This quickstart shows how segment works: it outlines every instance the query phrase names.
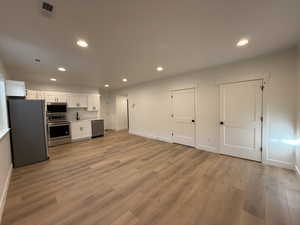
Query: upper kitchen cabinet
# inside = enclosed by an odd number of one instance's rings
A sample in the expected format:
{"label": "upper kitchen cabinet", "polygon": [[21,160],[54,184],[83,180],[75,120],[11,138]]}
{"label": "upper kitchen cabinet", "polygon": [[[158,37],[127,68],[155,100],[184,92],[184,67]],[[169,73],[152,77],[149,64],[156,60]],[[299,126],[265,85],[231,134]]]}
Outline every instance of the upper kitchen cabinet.
{"label": "upper kitchen cabinet", "polygon": [[63,93],[55,92],[45,92],[47,93],[43,93],[45,94],[45,98],[44,98],[47,103],[54,102],[62,103],[66,103],[67,101],[67,94]]}
{"label": "upper kitchen cabinet", "polygon": [[57,95],[58,102],[67,103],[68,95],[63,93],[61,93]]}
{"label": "upper kitchen cabinet", "polygon": [[45,94],[45,102],[47,103],[56,102],[56,94],[54,93],[48,92],[46,93]]}
{"label": "upper kitchen cabinet", "polygon": [[28,89],[26,92],[26,99],[33,100],[45,100],[46,103],[54,103],[52,102],[66,103],[67,101],[67,97],[68,95],[66,93],[60,92],[43,91],[33,90]]}
{"label": "upper kitchen cabinet", "polygon": [[31,100],[44,100],[45,98],[45,93],[43,91],[33,90],[27,89],[26,92],[26,99]]}
{"label": "upper kitchen cabinet", "polygon": [[60,103],[67,103],[69,109],[70,108],[86,108],[87,111],[92,111],[99,112],[100,110],[100,95],[98,94],[87,94],[71,93],[63,92],[45,91],[31,90],[27,89],[26,99],[41,99],[45,100],[46,103],[51,103],[55,102]]}
{"label": "upper kitchen cabinet", "polygon": [[6,96],[20,97],[24,97],[26,96],[25,83],[26,82],[21,81],[7,80],[6,83]]}
{"label": "upper kitchen cabinet", "polygon": [[36,99],[40,100],[44,100],[45,98],[45,92],[41,91],[35,91],[36,93],[36,97],[35,95]]}
{"label": "upper kitchen cabinet", "polygon": [[88,106],[88,95],[82,94],[70,94],[68,97],[68,101],[67,101],[69,109],[70,108],[87,108]]}
{"label": "upper kitchen cabinet", "polygon": [[37,98],[37,92],[39,91],[32,90],[28,90],[30,89],[26,90],[26,99],[31,100],[36,100]]}
{"label": "upper kitchen cabinet", "polygon": [[99,111],[100,107],[100,96],[95,94],[91,94],[93,95],[88,95],[88,109],[86,110],[91,111]]}

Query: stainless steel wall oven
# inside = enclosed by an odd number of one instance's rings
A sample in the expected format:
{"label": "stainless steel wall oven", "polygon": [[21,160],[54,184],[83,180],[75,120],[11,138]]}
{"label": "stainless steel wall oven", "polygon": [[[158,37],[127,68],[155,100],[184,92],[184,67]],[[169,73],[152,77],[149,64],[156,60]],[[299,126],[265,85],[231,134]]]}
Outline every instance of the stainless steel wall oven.
{"label": "stainless steel wall oven", "polygon": [[70,126],[71,126],[69,121],[66,121],[62,122],[48,122],[48,145],[50,146],[54,146],[71,142],[71,131]]}
{"label": "stainless steel wall oven", "polygon": [[47,110],[48,132],[48,145],[50,146],[54,146],[62,144],[70,143],[71,141],[71,128],[70,130],[71,125],[67,118],[66,114],[67,110],[67,104],[65,103],[59,103],[56,102],[52,103],[48,103],[47,106]]}

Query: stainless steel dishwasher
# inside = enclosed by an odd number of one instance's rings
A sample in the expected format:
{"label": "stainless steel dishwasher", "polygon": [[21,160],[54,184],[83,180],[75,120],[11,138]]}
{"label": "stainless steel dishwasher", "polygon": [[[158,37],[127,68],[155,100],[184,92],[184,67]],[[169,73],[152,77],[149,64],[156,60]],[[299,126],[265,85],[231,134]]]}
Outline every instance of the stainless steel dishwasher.
{"label": "stainless steel dishwasher", "polygon": [[91,121],[92,129],[92,138],[104,136],[104,121],[103,119],[101,120],[93,120]]}

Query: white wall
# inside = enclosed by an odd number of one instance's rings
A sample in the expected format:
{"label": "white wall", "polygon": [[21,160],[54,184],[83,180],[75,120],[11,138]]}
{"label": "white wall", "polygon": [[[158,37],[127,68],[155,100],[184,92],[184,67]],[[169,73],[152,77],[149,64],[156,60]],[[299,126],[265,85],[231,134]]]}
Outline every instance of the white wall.
{"label": "white wall", "polygon": [[[8,181],[12,166],[11,158],[10,143],[10,136],[8,132],[4,137],[0,138],[0,224],[1,222],[1,218],[4,206],[5,194],[6,188],[7,190]],[[1,61],[0,59],[0,76],[3,75],[5,79],[9,78]]]}
{"label": "white wall", "polygon": [[170,90],[180,89],[185,88],[196,87],[198,92],[197,97],[198,108],[197,111],[197,147],[205,150],[218,152],[219,136],[219,90],[217,82],[224,80],[229,80],[233,79],[237,80],[249,79],[264,75],[270,75],[270,79],[266,86],[264,94],[264,98],[267,103],[265,111],[269,123],[268,130],[268,139],[264,151],[264,155],[266,152],[266,163],[273,164],[284,167],[290,168],[294,168],[294,146],[290,144],[290,140],[294,140],[296,132],[296,58],[297,54],[296,47],[264,56],[261,56],[251,59],[211,68],[188,74],[184,74],[161,80],[150,82],[116,91],[111,95],[128,95],[129,103],[129,110],[130,132],[137,134],[169,141],[171,140],[171,124],[170,117],[171,111],[170,102]]}
{"label": "white wall", "polygon": [[[298,142],[300,142],[300,42],[298,45],[297,66],[297,71],[298,83],[297,81],[298,90],[297,97],[298,95],[297,104],[297,134]],[[296,151],[296,169],[300,176],[300,143],[298,143]]]}

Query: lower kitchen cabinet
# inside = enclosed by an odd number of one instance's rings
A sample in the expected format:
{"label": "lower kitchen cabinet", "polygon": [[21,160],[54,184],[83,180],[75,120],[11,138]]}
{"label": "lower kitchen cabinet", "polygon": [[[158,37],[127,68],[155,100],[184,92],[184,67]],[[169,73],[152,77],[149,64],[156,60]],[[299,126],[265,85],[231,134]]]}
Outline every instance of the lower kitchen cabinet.
{"label": "lower kitchen cabinet", "polygon": [[91,121],[89,120],[83,120],[81,121],[72,121],[71,124],[71,132],[72,140],[74,140],[90,138],[92,134],[91,127]]}

